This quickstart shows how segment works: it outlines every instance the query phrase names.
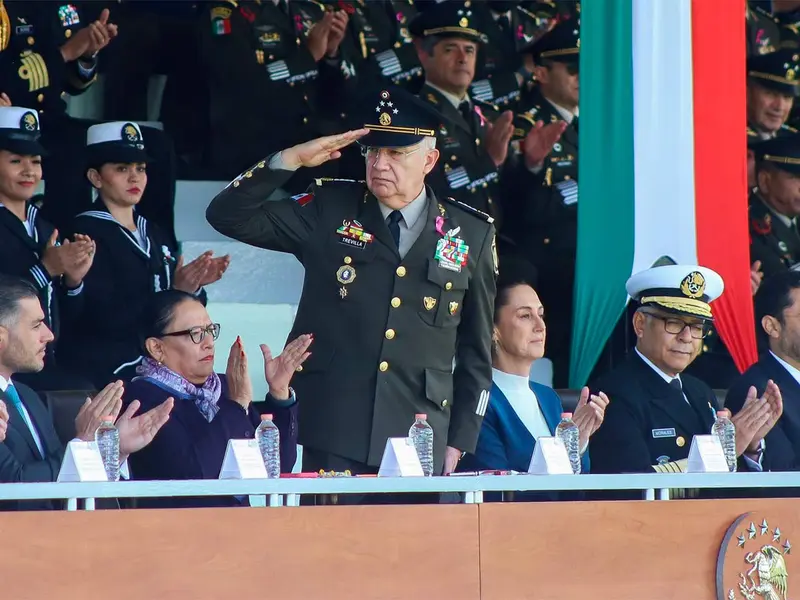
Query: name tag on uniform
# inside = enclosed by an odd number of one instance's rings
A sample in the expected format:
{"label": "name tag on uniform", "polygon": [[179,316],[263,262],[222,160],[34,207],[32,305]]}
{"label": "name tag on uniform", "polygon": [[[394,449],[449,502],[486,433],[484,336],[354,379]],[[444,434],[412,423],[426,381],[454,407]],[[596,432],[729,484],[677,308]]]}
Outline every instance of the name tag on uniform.
{"label": "name tag on uniform", "polygon": [[657,429],[652,429],[652,436],[654,439],[663,438],[673,438],[677,436],[675,428],[661,428]]}

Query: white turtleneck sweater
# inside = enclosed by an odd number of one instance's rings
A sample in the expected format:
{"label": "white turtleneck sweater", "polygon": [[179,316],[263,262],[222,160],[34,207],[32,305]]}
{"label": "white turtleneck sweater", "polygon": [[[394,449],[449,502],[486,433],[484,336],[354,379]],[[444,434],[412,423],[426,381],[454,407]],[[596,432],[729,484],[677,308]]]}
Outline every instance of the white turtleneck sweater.
{"label": "white turtleneck sweater", "polygon": [[534,439],[551,436],[552,434],[540,408],[537,397],[530,387],[528,377],[505,373],[493,367],[493,381],[505,396],[513,409]]}

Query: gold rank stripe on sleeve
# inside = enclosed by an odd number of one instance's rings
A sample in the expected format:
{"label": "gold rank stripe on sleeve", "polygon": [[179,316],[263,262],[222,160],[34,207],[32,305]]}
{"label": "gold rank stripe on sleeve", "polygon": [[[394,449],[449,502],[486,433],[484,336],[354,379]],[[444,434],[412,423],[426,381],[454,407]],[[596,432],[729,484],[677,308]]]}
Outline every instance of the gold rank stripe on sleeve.
{"label": "gold rank stripe on sleeve", "polygon": [[680,459],[682,460],[668,462],[663,464],[659,464],[653,465],[654,470],[658,473],[682,473],[686,472],[688,464],[688,459]]}
{"label": "gold rank stripe on sleeve", "polygon": [[40,54],[27,50],[21,54],[20,59],[21,65],[18,70],[18,74],[21,79],[28,81],[30,93],[50,86],[49,75],[44,59]]}

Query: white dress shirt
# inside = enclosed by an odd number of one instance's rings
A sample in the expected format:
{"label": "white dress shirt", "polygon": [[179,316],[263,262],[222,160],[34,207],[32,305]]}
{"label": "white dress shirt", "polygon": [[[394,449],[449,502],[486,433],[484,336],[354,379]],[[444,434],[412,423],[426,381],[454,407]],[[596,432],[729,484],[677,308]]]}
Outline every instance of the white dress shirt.
{"label": "white dress shirt", "polygon": [[770,350],[769,352],[775,359],[778,363],[782,365],[791,376],[800,384],[800,370],[791,365],[779,357]]}

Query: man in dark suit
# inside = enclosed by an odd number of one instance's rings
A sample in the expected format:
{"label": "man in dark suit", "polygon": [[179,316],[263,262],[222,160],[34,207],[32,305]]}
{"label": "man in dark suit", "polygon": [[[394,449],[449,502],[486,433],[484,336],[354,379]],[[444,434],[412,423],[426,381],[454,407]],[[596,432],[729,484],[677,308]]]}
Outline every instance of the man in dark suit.
{"label": "man in dark suit", "polygon": [[[299,441],[304,447],[304,471],[349,469],[354,473],[376,473],[388,437],[405,437],[416,413],[426,413],[434,432],[434,464],[436,473],[451,473],[463,451],[473,451],[487,405],[491,379],[490,346],[495,283],[494,230],[491,218],[455,201],[438,197],[425,182],[439,155],[435,147],[437,115],[420,100],[401,89],[382,88],[363,109],[366,128],[301,144],[264,159],[232,182],[210,203],[206,218],[217,231],[245,243],[295,255],[305,267],[303,291],[290,339],[302,332],[314,334],[312,355],[294,381],[299,400]],[[318,180],[304,195],[274,201],[266,200],[299,167],[312,167],[341,156],[340,149],[362,137],[362,149],[366,160],[367,182]]]}
{"label": "man in dark suit", "polygon": [[796,220],[800,212],[800,194],[797,183],[800,178],[800,133],[790,136],[774,138],[759,143],[756,147],[756,159],[757,187],[750,197],[749,220],[751,244],[750,249],[751,261],[760,261],[765,278],[783,271],[800,262],[800,240]]}
{"label": "man in dark suit", "polygon": [[[712,315],[710,303],[723,292],[722,278],[712,270],[700,266],[669,265],[651,268],[633,275],[627,282],[627,292],[640,304],[633,318],[633,328],[637,337],[636,349],[623,364],[597,381],[593,388],[605,391],[610,400],[603,423],[590,442],[590,457],[593,473],[684,472],[693,437],[710,433],[718,409],[715,393],[700,380],[683,373],[698,353]],[[761,471],[762,440],[780,416],[782,409],[780,390],[772,384],[759,399],[753,390],[740,410],[732,418],[736,431],[736,452],[745,459],[739,467]]]}
{"label": "man in dark suit", "polygon": [[792,471],[800,469],[800,326],[800,273],[793,271],[784,271],[765,280],[756,296],[755,304],[759,335],[765,347],[758,362],[753,365],[734,382],[726,397],[726,407],[733,411],[740,410],[751,393],[763,394],[767,388],[774,383],[779,388],[784,404],[783,414],[765,438],[763,465],[765,471]]}
{"label": "man in dark suit", "polygon": [[[8,427],[5,439],[0,446],[0,482],[56,482],[64,454],[64,448],[57,434],[50,414],[36,392],[15,380],[14,375],[18,373],[40,371],[44,366],[47,344],[53,341],[53,335],[45,323],[45,317],[35,288],[29,282],[0,274],[0,398],[8,407]],[[123,464],[128,455],[147,445],[167,419],[172,406],[171,402],[133,418],[140,405],[136,401],[117,421],[120,437],[120,459]],[[92,441],[103,416],[112,415],[116,418],[122,405],[123,386],[121,382],[113,382],[92,399],[87,399],[75,418],[77,440]],[[26,501],[2,504],[4,508],[30,510],[56,508],[52,501]]]}

